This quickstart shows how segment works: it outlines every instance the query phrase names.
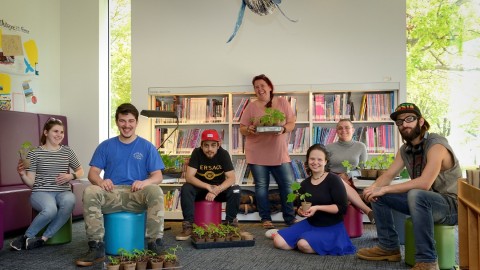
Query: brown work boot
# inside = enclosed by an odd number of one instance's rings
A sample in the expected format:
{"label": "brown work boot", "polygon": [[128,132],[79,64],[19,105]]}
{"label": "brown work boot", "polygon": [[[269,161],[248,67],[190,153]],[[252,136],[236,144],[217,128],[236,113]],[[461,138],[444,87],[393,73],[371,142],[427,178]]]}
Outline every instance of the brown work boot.
{"label": "brown work boot", "polygon": [[357,253],[357,257],[364,260],[379,261],[385,260],[393,262],[397,262],[401,261],[401,254],[399,249],[398,249],[391,251],[385,250],[377,246],[375,246],[371,248],[365,248],[359,249]]}
{"label": "brown work boot", "polygon": [[419,270],[439,270],[439,267],[437,262],[418,262],[410,269]]}
{"label": "brown work boot", "polygon": [[184,241],[190,239],[192,232],[192,224],[188,221],[183,221],[182,224],[182,228],[183,228],[182,232],[178,235],[176,236],[176,240],[180,241]]}

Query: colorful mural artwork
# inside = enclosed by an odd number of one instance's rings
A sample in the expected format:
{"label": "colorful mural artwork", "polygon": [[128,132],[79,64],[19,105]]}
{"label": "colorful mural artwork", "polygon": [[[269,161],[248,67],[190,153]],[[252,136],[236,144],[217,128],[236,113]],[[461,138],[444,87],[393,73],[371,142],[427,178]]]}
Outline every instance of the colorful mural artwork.
{"label": "colorful mural artwork", "polygon": [[0,18],[0,110],[31,111],[30,106],[37,104],[38,99],[34,92],[38,93],[37,80],[39,73],[38,69],[39,57],[39,52],[35,40],[31,38],[31,33],[26,27],[14,25]]}

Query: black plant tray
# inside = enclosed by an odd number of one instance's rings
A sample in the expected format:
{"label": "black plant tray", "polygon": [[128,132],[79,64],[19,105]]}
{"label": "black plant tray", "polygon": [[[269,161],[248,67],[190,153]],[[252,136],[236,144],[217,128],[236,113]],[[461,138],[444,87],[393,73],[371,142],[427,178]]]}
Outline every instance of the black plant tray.
{"label": "black plant tray", "polygon": [[235,241],[215,242],[206,242],[198,243],[192,240],[192,245],[197,249],[205,249],[218,248],[239,247],[245,247],[254,246],[255,244],[255,240],[245,240]]}

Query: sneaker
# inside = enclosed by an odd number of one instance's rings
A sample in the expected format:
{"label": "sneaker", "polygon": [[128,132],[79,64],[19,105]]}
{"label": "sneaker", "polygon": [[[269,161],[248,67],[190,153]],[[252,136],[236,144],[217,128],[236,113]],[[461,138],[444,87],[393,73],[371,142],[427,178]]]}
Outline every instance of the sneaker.
{"label": "sneaker", "polygon": [[182,228],[183,228],[182,232],[178,235],[176,236],[176,240],[180,241],[184,241],[190,239],[192,232],[192,223],[188,221],[183,221],[182,224]]}
{"label": "sneaker", "polygon": [[40,237],[34,237],[32,238],[27,238],[26,243],[25,249],[29,250],[43,246],[45,243],[45,241]]}
{"label": "sneaker", "polygon": [[14,250],[20,251],[21,250],[26,248],[26,242],[27,238],[24,234],[23,236],[21,236],[10,243],[10,247]]}
{"label": "sneaker", "polygon": [[365,248],[359,249],[357,253],[357,257],[364,260],[379,261],[385,260],[393,262],[397,262],[401,261],[401,254],[399,249],[393,250],[394,251],[385,250],[379,247],[379,246],[375,246],[371,248]]}
{"label": "sneaker", "polygon": [[417,270],[439,270],[439,266],[437,262],[418,262],[410,269]]}
{"label": "sneaker", "polygon": [[76,265],[81,266],[90,266],[98,262],[104,261],[105,259],[105,246],[103,242],[99,241],[90,241],[88,242],[89,248],[89,250],[81,257],[76,260]]}
{"label": "sneaker", "polygon": [[164,250],[164,247],[162,238],[156,238],[158,239],[148,241],[148,250],[149,250],[156,253],[158,255],[159,255],[163,254]]}
{"label": "sneaker", "polygon": [[371,224],[375,224],[375,220],[373,210],[371,210],[367,215]]}
{"label": "sneaker", "polygon": [[270,239],[273,239],[276,234],[277,234],[278,230],[279,229],[269,229],[271,230],[267,230],[265,233],[265,236]]}

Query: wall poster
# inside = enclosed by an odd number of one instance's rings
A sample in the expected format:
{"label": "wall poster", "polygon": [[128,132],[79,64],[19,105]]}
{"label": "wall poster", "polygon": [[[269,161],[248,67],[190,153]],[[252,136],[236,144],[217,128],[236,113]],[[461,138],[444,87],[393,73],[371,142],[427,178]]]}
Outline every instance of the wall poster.
{"label": "wall poster", "polygon": [[30,111],[29,108],[37,103],[36,93],[38,92],[37,81],[39,74],[38,68],[39,66],[39,54],[36,43],[31,37],[30,31],[26,27],[12,24],[12,23],[0,18],[0,110]]}

